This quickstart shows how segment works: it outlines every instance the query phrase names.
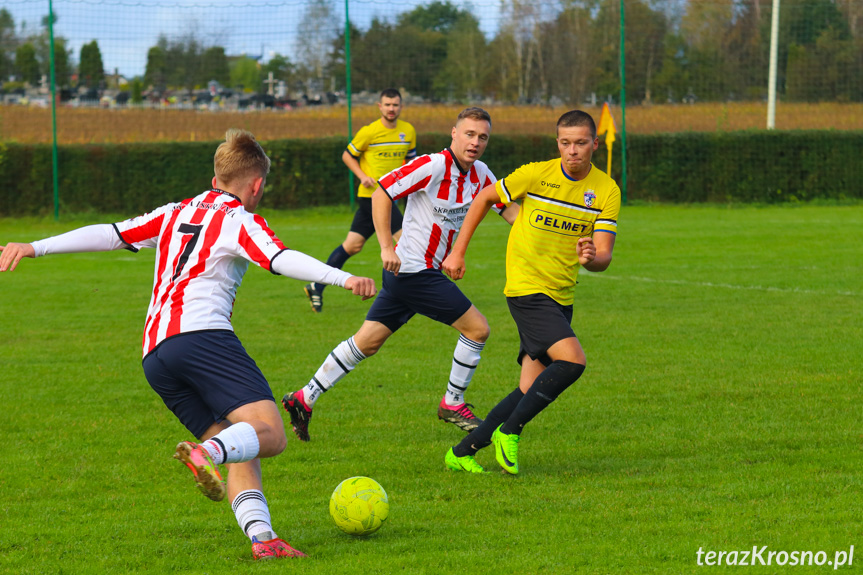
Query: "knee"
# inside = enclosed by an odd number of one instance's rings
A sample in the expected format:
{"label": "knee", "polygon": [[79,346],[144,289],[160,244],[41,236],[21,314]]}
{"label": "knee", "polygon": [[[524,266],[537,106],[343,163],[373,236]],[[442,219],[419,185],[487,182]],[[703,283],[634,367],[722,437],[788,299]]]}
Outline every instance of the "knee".
{"label": "knee", "polygon": [[278,438],[277,436],[276,443],[274,446],[274,451],[275,451],[274,455],[278,455],[282,453],[285,449],[287,445],[287,438],[284,432],[284,429],[282,429],[282,432]]}
{"label": "knee", "polygon": [[[287,437],[285,431],[284,424],[277,426],[271,426],[271,433],[269,434],[270,440],[266,450],[267,457],[277,456],[285,450],[287,445]],[[261,451],[264,452],[264,446],[261,446]]]}
{"label": "knee", "polygon": [[346,240],[343,244],[343,248],[348,255],[353,256],[359,253],[363,248],[365,241],[363,240]]}
{"label": "knee", "polygon": [[490,328],[485,316],[480,316],[480,319],[472,324],[469,328],[461,333],[467,338],[480,343],[485,343],[490,336]]}
{"label": "knee", "polygon": [[366,358],[368,358],[374,355],[378,352],[382,345],[382,343],[372,342],[368,342],[361,346],[357,345],[360,351]]}

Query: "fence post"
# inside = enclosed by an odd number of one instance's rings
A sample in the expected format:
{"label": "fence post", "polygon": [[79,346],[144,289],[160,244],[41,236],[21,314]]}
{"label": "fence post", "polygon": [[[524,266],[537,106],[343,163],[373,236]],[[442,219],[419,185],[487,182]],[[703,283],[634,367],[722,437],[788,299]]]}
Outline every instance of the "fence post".
{"label": "fence post", "polygon": [[53,186],[54,216],[55,221],[59,220],[59,198],[58,175],[58,152],[57,139],[56,116],[56,99],[55,64],[55,47],[53,25],[54,23],[53,0],[49,0],[49,33],[50,45],[49,50],[51,99],[52,121],[52,164]]}
{"label": "fence post", "polygon": [[626,133],[626,103],[625,60],[625,29],[624,0],[620,0],[620,61],[621,91],[620,95],[621,103],[622,120],[621,125],[621,143],[622,153],[621,157],[622,167],[621,181],[622,203],[625,204],[627,199],[627,156]]}
{"label": "fence post", "polygon": [[[352,98],[351,75],[350,29],[349,6],[349,0],[345,0],[345,55],[346,77],[347,114],[348,134],[348,142],[352,139],[353,135],[352,130]],[[349,175],[349,194],[351,211],[353,211],[355,206],[354,176],[352,171],[348,169]]]}
{"label": "fence post", "polygon": [[780,0],[773,0],[771,20],[771,34],[769,64],[768,106],[767,117],[767,130],[775,129],[775,121],[777,78],[777,74],[779,19]]}

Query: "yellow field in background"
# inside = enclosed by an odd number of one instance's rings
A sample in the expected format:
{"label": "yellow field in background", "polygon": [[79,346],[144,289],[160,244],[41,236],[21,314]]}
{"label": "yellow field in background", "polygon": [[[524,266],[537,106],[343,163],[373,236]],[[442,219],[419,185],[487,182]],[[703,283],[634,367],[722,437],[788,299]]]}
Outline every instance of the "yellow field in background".
{"label": "yellow field in background", "polygon": [[[314,138],[330,136],[347,136],[346,108],[342,106],[328,107],[309,107],[293,110],[237,112],[155,109],[125,109],[57,108],[58,143],[62,144],[185,141],[212,141],[222,139],[227,128],[242,128],[252,131],[261,141],[289,138]],[[766,128],[766,103],[705,104],[634,106],[627,108],[627,132],[632,134],[689,131],[727,131]],[[863,104],[781,104],[777,106],[776,129],[810,129],[863,130]],[[0,106],[0,142],[51,143],[51,109],[16,106]],[[493,117],[493,133],[552,134],[555,121],[567,108],[496,106],[487,109]],[[407,105],[401,118],[413,123],[419,133],[448,133],[461,106]],[[376,106],[361,106],[353,109],[353,131],[379,117]],[[619,131],[621,127],[621,110],[617,107],[611,110]],[[600,108],[584,108],[599,121]]]}

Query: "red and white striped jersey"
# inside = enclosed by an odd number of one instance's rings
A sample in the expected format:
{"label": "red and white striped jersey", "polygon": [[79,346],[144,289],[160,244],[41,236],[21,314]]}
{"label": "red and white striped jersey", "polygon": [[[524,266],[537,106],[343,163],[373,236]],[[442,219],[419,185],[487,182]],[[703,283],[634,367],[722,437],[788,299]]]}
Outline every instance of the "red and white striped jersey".
{"label": "red and white striped jersey", "polygon": [[[421,156],[379,179],[379,183],[393,201],[407,197],[401,236],[396,247],[396,253],[401,261],[400,273],[413,273],[428,269],[440,269],[442,261],[448,254],[473,199],[481,189],[496,182],[495,176],[483,162],[477,160],[466,173],[448,148],[439,153]],[[493,209],[499,213],[504,208],[503,204],[496,204]]]}
{"label": "red and white striped jersey", "polygon": [[214,189],[184,201],[165,205],[148,214],[113,224],[123,241],[135,250],[146,247],[156,248],[154,284],[143,336],[143,352],[145,356],[163,340],[176,334],[198,330],[233,329],[230,321],[236,293],[250,261],[270,271],[272,259],[286,248],[262,217],[246,211],[239,198],[229,193]]}

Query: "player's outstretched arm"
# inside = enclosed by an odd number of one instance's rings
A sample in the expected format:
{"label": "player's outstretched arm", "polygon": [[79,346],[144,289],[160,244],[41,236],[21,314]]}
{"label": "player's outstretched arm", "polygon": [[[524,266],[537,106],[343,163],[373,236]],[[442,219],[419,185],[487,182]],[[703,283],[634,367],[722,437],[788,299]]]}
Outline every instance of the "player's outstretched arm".
{"label": "player's outstretched arm", "polygon": [[296,250],[287,249],[278,253],[270,263],[271,271],[280,275],[305,282],[313,282],[342,287],[361,297],[365,300],[373,297],[376,293],[375,281],[369,278],[354,276],[340,269],[334,268],[314,258]]}
{"label": "player's outstretched arm", "polygon": [[28,243],[14,243],[10,242],[4,246],[0,246],[0,272],[13,271],[17,266],[19,261],[24,257],[35,258],[35,251],[32,245]]}
{"label": "player's outstretched arm", "polygon": [[0,271],[13,271],[22,257],[40,257],[46,255],[55,254],[110,251],[127,247],[118,234],[117,230],[111,224],[97,224],[74,229],[66,233],[25,244],[9,243],[3,250],[0,260]]}
{"label": "player's outstretched arm", "polygon": [[493,184],[481,190],[473,200],[463,222],[451,252],[442,262],[442,270],[454,280],[458,280],[464,277],[465,271],[465,256],[468,245],[476,229],[491,207],[500,200],[494,185]]}

